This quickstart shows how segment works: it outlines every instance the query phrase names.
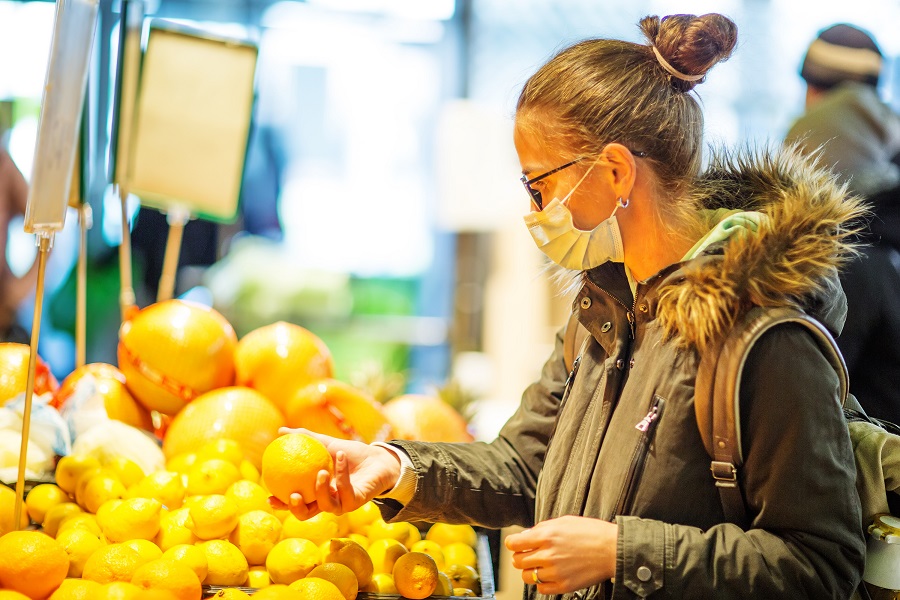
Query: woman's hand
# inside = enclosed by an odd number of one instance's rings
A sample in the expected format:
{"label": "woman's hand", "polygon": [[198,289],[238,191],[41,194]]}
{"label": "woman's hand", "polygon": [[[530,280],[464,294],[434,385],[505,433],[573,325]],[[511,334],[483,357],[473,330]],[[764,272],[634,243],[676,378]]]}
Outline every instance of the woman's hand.
{"label": "woman's hand", "polygon": [[573,592],[610,579],[615,575],[618,528],[616,524],[592,518],[572,516],[565,516],[537,523],[534,527],[506,537],[505,545],[512,553],[513,566],[522,570],[522,580],[529,585],[537,585],[537,591],[542,594],[551,595]]}
{"label": "woman's hand", "polygon": [[273,497],[268,498],[270,505],[277,509],[289,509],[299,520],[305,520],[323,511],[340,515],[358,508],[376,496],[392,488],[400,476],[400,463],[398,457],[384,448],[354,441],[340,439],[302,429],[280,428],[279,434],[301,433],[311,436],[324,444],[334,460],[335,468],[333,479],[325,470],[318,472],[315,498],[304,498],[298,493],[292,494],[288,505]]}

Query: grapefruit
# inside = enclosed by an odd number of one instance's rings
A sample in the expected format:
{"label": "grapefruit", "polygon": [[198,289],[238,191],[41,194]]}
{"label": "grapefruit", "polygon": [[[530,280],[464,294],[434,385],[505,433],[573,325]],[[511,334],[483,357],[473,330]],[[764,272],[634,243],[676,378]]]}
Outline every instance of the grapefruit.
{"label": "grapefruit", "polygon": [[316,432],[344,439],[358,440],[367,443],[391,438],[391,426],[382,411],[382,405],[361,390],[343,382],[332,379],[322,379],[309,384],[297,391],[287,404],[286,409],[287,425],[293,428],[301,427]]}
{"label": "grapefruit", "polygon": [[399,439],[438,442],[464,442],[473,441],[473,437],[467,428],[467,422],[455,409],[438,397],[425,395],[407,394],[391,399],[383,405],[383,413],[393,427],[395,437]]}
{"label": "grapefruit", "polygon": [[112,365],[104,363],[91,363],[77,368],[65,378],[53,398],[50,404],[58,409],[63,409],[66,403],[85,378],[92,378],[96,394],[101,398],[108,417],[141,429],[153,431],[153,424],[149,411],[135,399],[127,389],[125,376],[119,369]]}
{"label": "grapefruit", "polygon": [[[30,345],[8,342],[0,344],[0,406],[5,405],[9,400],[26,391],[30,353]],[[37,355],[34,388],[34,394],[54,393],[60,386],[48,367],[41,357]]]}

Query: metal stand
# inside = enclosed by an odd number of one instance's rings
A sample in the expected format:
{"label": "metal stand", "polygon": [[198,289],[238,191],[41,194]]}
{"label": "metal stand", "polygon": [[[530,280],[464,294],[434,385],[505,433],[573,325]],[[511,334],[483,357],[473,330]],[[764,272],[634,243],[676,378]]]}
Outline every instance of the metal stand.
{"label": "metal stand", "polygon": [[127,207],[128,191],[119,184],[118,189],[121,205],[122,239],[119,251],[120,277],[120,306],[121,318],[123,322],[129,319],[136,310],[136,302],[132,276],[132,259],[130,231]]}
{"label": "metal stand", "polygon": [[173,298],[175,291],[178,265],[184,230],[186,225],[191,218],[188,212],[172,209],[167,214],[167,220],[169,228],[161,275],[158,288],[157,303]]}
{"label": "metal stand", "polygon": [[86,307],[87,285],[87,232],[92,226],[92,211],[89,204],[85,203],[79,206],[80,245],[77,268],[76,315],[75,339],[76,343],[76,368],[82,367],[86,362]]}

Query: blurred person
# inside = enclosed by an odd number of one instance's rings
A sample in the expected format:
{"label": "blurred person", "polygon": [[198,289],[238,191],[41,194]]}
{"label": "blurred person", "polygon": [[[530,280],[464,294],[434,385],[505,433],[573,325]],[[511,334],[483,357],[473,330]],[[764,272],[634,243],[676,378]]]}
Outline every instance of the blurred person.
{"label": "blurred person", "polygon": [[883,54],[870,34],[852,25],[836,24],[823,30],[811,43],[803,60],[800,73],[807,86],[805,113],[792,125],[786,137],[786,143],[798,144],[802,151],[818,156],[821,164],[834,170],[853,192],[871,200],[874,214],[864,240],[870,244],[859,258],[853,261],[841,275],[841,282],[847,296],[848,316],[838,343],[847,363],[851,390],[870,416],[900,423],[900,324],[900,169],[894,160],[900,150],[900,117],[880,99],[877,89],[883,65]]}
{"label": "blurred person", "polygon": [[10,222],[16,217],[24,215],[27,207],[28,185],[23,175],[17,167],[9,154],[4,148],[0,147],[0,246],[4,259],[0,264],[0,342],[16,342],[30,344],[30,334],[16,321],[17,310],[23,302],[36,288],[38,267],[36,259],[23,277],[17,277],[13,272],[8,261],[8,238]]}
{"label": "blurred person", "polygon": [[801,308],[838,332],[846,309],[836,271],[853,251],[852,224],[864,211],[858,198],[847,198],[833,176],[792,152],[721,152],[701,174],[703,117],[694,89],[714,65],[730,56],[738,38],[735,24],[719,14],[646,17],[640,22],[646,45],[605,38],[582,41],[560,51],[527,80],[516,107],[514,139],[531,208],[524,221],[539,248],[556,264],[574,272],[580,284],[572,309],[589,334],[571,371],[565,366],[563,329],[538,381],[527,388],[518,409],[494,441],[452,444],[399,441],[369,445],[317,435],[335,459],[335,473],[318,472],[315,499],[292,495],[288,507],[301,519],[323,510],[341,514],[377,498],[385,519],[473,524],[491,528],[519,525],[528,528],[505,538],[530,598],[805,598],[849,598],[861,579],[865,549],[853,454],[838,395],[838,377],[807,330],[791,325],[770,330],[755,346],[743,371],[740,414],[745,463],[738,480],[748,511],[747,523],[728,523],[699,432],[693,402],[699,356],[753,306]]}

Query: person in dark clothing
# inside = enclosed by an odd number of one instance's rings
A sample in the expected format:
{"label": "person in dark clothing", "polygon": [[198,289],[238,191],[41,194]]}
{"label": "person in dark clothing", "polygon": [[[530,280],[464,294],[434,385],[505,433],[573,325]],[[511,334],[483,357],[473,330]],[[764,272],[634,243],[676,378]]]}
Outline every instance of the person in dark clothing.
{"label": "person in dark clothing", "polygon": [[28,191],[27,182],[5,149],[0,148],[0,249],[3,253],[4,259],[0,264],[0,342],[10,342],[29,343],[31,335],[16,323],[16,312],[20,304],[37,284],[37,260],[23,277],[16,277],[6,260],[9,224],[14,217],[25,214]]}

